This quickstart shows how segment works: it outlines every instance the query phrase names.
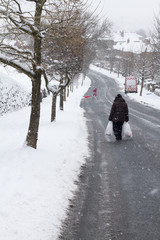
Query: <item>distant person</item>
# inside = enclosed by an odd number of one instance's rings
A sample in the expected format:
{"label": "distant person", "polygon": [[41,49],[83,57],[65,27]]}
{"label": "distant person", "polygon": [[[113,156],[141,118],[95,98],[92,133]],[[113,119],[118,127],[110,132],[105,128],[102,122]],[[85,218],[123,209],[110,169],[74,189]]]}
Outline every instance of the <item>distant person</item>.
{"label": "distant person", "polygon": [[115,99],[110,112],[109,121],[112,121],[113,123],[113,131],[117,141],[122,139],[122,127],[124,122],[128,122],[129,120],[128,106],[127,104],[120,94],[118,94],[115,98]]}

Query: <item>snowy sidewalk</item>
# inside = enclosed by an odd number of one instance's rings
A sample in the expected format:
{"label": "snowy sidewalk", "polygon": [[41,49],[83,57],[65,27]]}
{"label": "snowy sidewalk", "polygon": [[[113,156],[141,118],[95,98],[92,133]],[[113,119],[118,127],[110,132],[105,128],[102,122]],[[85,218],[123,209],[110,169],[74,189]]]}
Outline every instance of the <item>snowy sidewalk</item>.
{"label": "snowy sidewalk", "polygon": [[89,155],[87,136],[88,136],[85,119],[83,116],[83,110],[80,106],[80,102],[90,85],[90,80],[86,78],[84,85],[74,89],[64,106],[65,111],[58,111],[56,122],[50,123],[51,107],[51,96],[43,101],[42,106],[38,145],[38,149],[36,150],[25,147],[23,145],[27,132],[30,113],[30,108],[28,107],[16,112],[10,113],[0,118],[0,210],[0,238],[4,240],[47,240],[56,239],[59,233],[61,224],[66,215],[66,210],[69,204],[69,200],[73,195],[73,191],[77,188],[73,181],[77,180],[81,165],[85,162],[85,158]]}

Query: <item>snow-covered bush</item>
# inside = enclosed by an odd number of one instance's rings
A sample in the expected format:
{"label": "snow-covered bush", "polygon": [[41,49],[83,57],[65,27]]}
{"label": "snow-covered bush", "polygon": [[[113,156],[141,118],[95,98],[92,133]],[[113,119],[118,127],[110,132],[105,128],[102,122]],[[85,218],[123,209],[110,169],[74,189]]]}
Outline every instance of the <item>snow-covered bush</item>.
{"label": "snow-covered bush", "polygon": [[12,79],[7,76],[7,75],[0,73],[0,114],[1,116],[8,112],[10,112],[18,110],[30,104],[31,96],[31,94],[25,90]]}
{"label": "snow-covered bush", "polygon": [[160,89],[156,88],[154,93],[159,96],[160,96]]}

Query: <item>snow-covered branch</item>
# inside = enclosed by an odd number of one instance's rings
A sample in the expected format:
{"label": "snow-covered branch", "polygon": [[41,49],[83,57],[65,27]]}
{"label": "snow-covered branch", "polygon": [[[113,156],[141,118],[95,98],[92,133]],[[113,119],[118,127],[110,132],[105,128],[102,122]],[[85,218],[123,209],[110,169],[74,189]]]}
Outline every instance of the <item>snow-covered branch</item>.
{"label": "snow-covered branch", "polygon": [[4,57],[6,56],[0,55],[0,62],[2,63],[10,66],[27,75],[29,78],[33,79],[34,75],[34,73],[30,71],[30,70],[26,68],[22,65],[18,63],[17,63],[11,59]]}
{"label": "snow-covered branch", "polygon": [[[41,37],[41,34],[39,29],[35,26],[34,17],[35,16],[32,16],[30,12],[23,12],[20,5],[16,0],[12,0],[12,3],[13,1],[15,5],[14,9],[10,2],[10,5],[3,6],[1,7],[0,5],[0,13],[6,21],[10,20],[11,23],[14,24],[18,31],[19,30],[20,30],[25,33],[33,36],[39,34],[39,37]],[[45,1],[43,1],[42,5],[43,5]]]}
{"label": "snow-covered branch", "polygon": [[25,56],[29,56],[28,57],[27,59],[31,58],[29,59],[33,58],[32,53],[33,52],[31,52],[27,50],[27,51],[19,49],[19,48],[14,47],[7,44],[0,44],[1,51],[4,51],[6,54],[6,50],[8,54],[13,55],[20,55],[24,57],[25,59]]}
{"label": "snow-covered branch", "polygon": [[48,90],[52,92],[52,94],[57,95],[59,94],[61,90],[65,89],[70,83],[72,79],[71,78],[69,75],[68,71],[65,76],[67,80],[65,83],[60,83],[56,85],[51,85],[49,82],[47,86]]}

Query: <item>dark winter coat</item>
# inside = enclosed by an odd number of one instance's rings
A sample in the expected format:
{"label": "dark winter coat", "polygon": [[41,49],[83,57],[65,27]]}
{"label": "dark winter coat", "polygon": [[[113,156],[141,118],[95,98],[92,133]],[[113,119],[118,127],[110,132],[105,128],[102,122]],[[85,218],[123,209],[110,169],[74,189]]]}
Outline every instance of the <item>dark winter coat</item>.
{"label": "dark winter coat", "polygon": [[110,112],[109,121],[118,122],[124,122],[124,121],[128,122],[129,120],[128,108],[127,104],[123,98],[121,97],[116,97],[113,104]]}

